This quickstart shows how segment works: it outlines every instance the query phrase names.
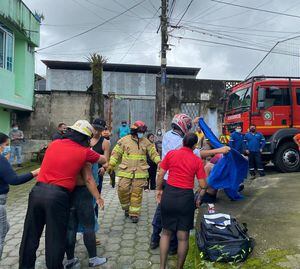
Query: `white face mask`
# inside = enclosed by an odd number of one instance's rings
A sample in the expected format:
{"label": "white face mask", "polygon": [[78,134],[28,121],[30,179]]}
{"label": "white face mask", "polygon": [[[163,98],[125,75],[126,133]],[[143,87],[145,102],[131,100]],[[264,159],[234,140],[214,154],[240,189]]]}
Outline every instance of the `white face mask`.
{"label": "white face mask", "polygon": [[238,128],[237,130],[236,128],[236,132],[240,133],[242,130],[243,129]]}
{"label": "white face mask", "polygon": [[137,133],[137,137],[140,139],[143,138],[144,134],[142,133]]}

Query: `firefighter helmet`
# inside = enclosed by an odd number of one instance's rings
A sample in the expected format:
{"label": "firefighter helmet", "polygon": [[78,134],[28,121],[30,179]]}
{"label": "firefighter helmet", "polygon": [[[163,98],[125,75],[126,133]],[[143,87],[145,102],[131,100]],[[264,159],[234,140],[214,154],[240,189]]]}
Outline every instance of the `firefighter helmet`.
{"label": "firefighter helmet", "polygon": [[145,123],[142,121],[138,121],[134,122],[131,126],[131,131],[135,132],[136,133],[145,133],[147,131],[147,127]]}
{"label": "firefighter helmet", "polygon": [[192,127],[192,120],[188,115],[184,114],[177,114],[173,117],[172,124],[173,126],[173,124],[179,127],[181,131],[185,134],[189,132],[189,131]]}

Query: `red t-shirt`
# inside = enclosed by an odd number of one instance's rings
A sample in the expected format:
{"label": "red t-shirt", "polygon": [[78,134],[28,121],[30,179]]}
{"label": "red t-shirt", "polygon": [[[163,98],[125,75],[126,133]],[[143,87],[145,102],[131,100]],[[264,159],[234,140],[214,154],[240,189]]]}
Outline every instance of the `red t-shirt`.
{"label": "red t-shirt", "polygon": [[183,147],[177,150],[173,150],[169,151],[159,166],[164,170],[169,172],[167,183],[172,186],[184,189],[194,189],[194,181],[195,175],[199,179],[206,179],[206,174],[204,170],[204,166],[202,160],[194,154],[192,150],[186,147]]}
{"label": "red t-shirt", "polygon": [[76,177],[79,173],[86,162],[94,163],[98,161],[100,157],[100,155],[89,148],[84,147],[68,139],[63,139],[61,140],[56,140],[51,143],[46,151],[37,180],[39,182],[60,186],[72,191],[76,184]]}

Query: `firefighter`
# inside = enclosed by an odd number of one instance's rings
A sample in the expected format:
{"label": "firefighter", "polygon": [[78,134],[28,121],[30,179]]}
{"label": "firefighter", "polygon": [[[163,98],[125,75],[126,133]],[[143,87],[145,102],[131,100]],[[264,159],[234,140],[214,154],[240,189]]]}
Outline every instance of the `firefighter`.
{"label": "firefighter", "polygon": [[249,169],[251,177],[251,179],[255,179],[255,168],[257,168],[258,172],[261,177],[266,175],[265,174],[265,173],[263,165],[261,158],[261,154],[266,143],[265,139],[262,133],[256,131],[256,126],[253,124],[251,124],[249,131],[244,137],[245,147],[247,155],[248,153],[249,159]]}
{"label": "firefighter", "polygon": [[230,147],[236,150],[242,154],[244,153],[244,135],[242,133],[242,127],[241,125],[237,125],[234,132],[232,132],[230,137],[229,144]]}
{"label": "firefighter", "polygon": [[133,223],[137,223],[138,222],[141,209],[143,190],[147,184],[147,180],[149,176],[148,172],[147,155],[148,154],[151,160],[157,164],[160,164],[160,157],[156,150],[155,145],[150,143],[148,139],[143,137],[148,128],[143,121],[137,121],[130,127],[130,134],[120,139],[114,148],[111,155],[108,171],[109,173],[115,169],[117,164],[119,163],[117,175],[119,177],[118,194],[121,206],[125,213],[125,217],[130,217]]}

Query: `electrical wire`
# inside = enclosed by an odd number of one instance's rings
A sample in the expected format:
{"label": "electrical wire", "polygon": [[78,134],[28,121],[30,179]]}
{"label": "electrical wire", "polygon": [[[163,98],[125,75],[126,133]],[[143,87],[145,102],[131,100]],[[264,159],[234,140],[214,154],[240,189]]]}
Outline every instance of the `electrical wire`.
{"label": "electrical wire", "polygon": [[186,8],[178,22],[177,23],[176,25],[177,27],[182,20],[188,11],[190,7],[194,0],[191,0]]}
{"label": "electrical wire", "polygon": [[263,9],[252,7],[240,5],[227,2],[218,0],[211,0],[209,1],[220,3],[226,5],[234,6],[236,7],[248,9],[262,12],[274,14],[279,15],[295,18],[300,18],[300,16],[286,13]]}
{"label": "electrical wire", "polygon": [[104,25],[109,22],[110,22],[128,12],[145,2],[147,0],[143,0],[128,8],[122,12],[108,19],[103,22],[88,29],[72,36],[67,38],[44,47],[37,50],[35,51],[41,51],[58,45],[66,42],[83,35],[96,29]]}
{"label": "electrical wire", "polygon": [[[244,49],[251,50],[255,51],[268,52],[269,50],[252,47],[248,47],[239,45],[232,44],[219,42],[213,41],[203,40],[195,38],[179,36],[175,36],[171,35],[174,39],[175,38],[182,40],[189,40],[201,42],[213,44],[226,46],[231,47],[239,48]],[[298,54],[293,54],[289,53],[272,51],[271,53],[284,55],[291,56],[300,57],[300,55]]]}

